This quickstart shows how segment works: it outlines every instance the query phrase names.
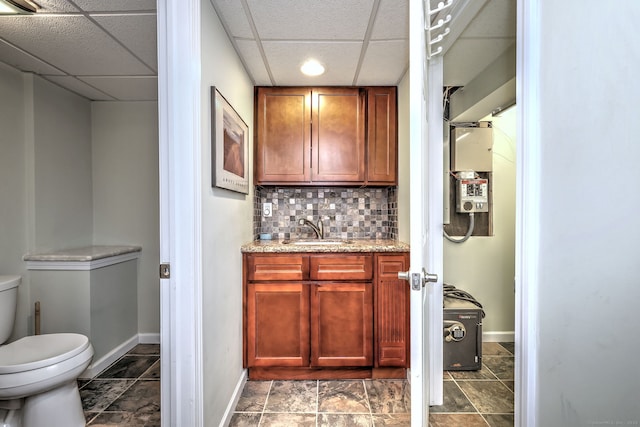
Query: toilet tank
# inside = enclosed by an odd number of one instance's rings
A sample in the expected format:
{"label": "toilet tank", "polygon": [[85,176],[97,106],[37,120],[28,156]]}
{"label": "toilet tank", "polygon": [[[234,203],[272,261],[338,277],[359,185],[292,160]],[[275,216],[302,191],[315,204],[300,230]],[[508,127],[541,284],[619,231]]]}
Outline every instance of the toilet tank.
{"label": "toilet tank", "polygon": [[0,276],[0,344],[5,343],[11,334],[13,329],[17,304],[18,287],[21,280],[20,276]]}

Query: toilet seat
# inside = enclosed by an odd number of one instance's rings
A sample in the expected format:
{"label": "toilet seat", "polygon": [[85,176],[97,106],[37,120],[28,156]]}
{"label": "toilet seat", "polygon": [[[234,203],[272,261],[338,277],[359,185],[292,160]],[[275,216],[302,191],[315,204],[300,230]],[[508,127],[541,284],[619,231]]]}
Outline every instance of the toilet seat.
{"label": "toilet seat", "polygon": [[0,375],[16,373],[28,371],[54,365],[71,358],[81,353],[91,346],[89,340],[85,335],[70,333],[57,333],[24,337],[12,343],[0,346]]}
{"label": "toilet seat", "polygon": [[32,396],[41,393],[47,392],[59,387],[68,382],[75,382],[79,375],[87,368],[93,357],[94,351],[87,337],[79,334],[48,334],[26,337],[9,344],[0,346],[0,400],[7,400]]}

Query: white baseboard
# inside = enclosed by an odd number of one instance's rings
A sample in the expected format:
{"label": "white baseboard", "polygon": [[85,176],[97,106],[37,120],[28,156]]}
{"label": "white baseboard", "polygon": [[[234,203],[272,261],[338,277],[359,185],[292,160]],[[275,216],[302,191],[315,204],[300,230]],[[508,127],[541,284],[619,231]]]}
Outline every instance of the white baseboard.
{"label": "white baseboard", "polygon": [[86,379],[92,379],[107,368],[113,363],[132,349],[138,344],[160,344],[160,333],[141,333],[133,336],[112,350],[107,354],[98,360],[94,360],[90,366],[81,374],[79,378]]}
{"label": "white baseboard", "polygon": [[79,378],[88,379],[94,378],[96,376],[138,344],[138,335],[136,334],[126,341],[116,347],[104,356],[98,360],[94,360],[90,366],[81,374]]}
{"label": "white baseboard", "polygon": [[223,417],[220,424],[220,427],[225,427],[229,426],[232,417],[246,382],[247,382],[247,370],[244,368],[235,388],[231,399],[226,409]]}
{"label": "white baseboard", "polygon": [[484,342],[514,342],[515,335],[514,331],[483,331],[482,336]]}
{"label": "white baseboard", "polygon": [[160,333],[139,333],[138,336],[138,343],[141,344],[160,344]]}

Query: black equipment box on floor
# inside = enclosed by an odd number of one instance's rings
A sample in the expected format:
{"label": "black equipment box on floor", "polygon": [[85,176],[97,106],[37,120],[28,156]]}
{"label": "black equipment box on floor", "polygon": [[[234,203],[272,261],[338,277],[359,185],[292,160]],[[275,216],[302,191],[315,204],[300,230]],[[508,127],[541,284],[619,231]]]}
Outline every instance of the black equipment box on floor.
{"label": "black equipment box on floor", "polygon": [[456,371],[463,371],[480,370],[482,366],[482,319],[483,315],[482,308],[471,302],[445,296],[443,313],[444,325],[444,335],[443,352],[444,370]]}

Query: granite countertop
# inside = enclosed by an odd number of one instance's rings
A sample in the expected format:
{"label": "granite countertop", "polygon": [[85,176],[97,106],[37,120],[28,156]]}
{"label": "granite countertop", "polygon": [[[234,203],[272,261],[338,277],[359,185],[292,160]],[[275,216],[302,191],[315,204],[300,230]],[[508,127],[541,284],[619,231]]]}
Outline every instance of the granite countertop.
{"label": "granite countertop", "polygon": [[[328,243],[320,245],[319,240],[309,240],[310,244],[299,244],[283,243],[283,240],[258,240],[247,243],[240,248],[243,253],[278,253],[301,252],[343,253],[354,252],[409,252],[409,245],[399,241],[387,239],[379,239],[375,240],[367,239],[361,240],[348,240],[347,243],[337,245]],[[327,238],[327,242],[336,241]]]}
{"label": "granite countertop", "polygon": [[24,261],[53,261],[62,262],[92,261],[115,256],[127,254],[135,252],[140,252],[142,248],[139,246],[96,245],[92,246],[57,250],[39,253],[26,254],[23,258]]}

